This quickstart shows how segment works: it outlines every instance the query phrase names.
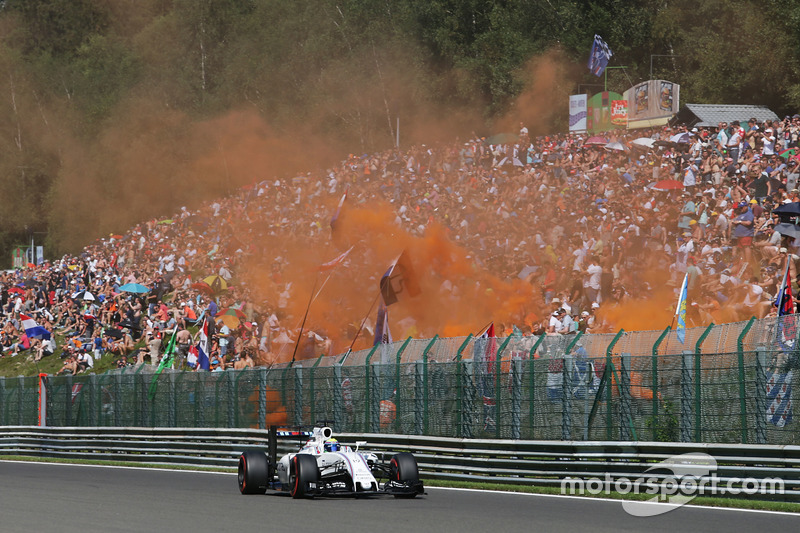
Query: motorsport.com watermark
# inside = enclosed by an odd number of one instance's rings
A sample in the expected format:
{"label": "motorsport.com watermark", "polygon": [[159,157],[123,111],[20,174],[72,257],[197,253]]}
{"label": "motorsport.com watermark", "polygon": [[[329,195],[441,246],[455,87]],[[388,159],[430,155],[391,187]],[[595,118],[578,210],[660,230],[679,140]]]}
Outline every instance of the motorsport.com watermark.
{"label": "motorsport.com watermark", "polygon": [[[622,476],[612,476],[607,472],[604,477],[584,478],[564,478],[561,483],[561,495],[610,495],[614,493],[623,495],[634,494],[653,495],[649,500],[625,500],[621,503],[625,511],[632,515],[642,517],[659,515],[686,504],[697,496],[706,494],[717,496],[731,495],[784,494],[784,480],[780,478],[746,478],[730,477],[720,478],[716,473],[717,461],[709,454],[693,452],[670,457],[653,465],[635,479]],[[655,471],[672,471],[671,475]]]}

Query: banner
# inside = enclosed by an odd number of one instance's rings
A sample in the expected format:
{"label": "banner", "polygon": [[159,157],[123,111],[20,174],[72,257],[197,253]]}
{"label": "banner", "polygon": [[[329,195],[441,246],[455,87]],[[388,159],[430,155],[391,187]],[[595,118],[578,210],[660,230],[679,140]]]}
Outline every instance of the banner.
{"label": "banner", "polygon": [[569,95],[569,132],[582,132],[587,130],[588,99],[586,94],[581,94],[577,95]]}
{"label": "banner", "polygon": [[611,122],[614,126],[623,127],[627,127],[628,117],[628,104],[627,100],[613,100],[611,103]]}
{"label": "banner", "polygon": [[628,128],[645,127],[666,124],[671,117],[678,112],[680,105],[679,98],[680,88],[678,84],[665,80],[648,80],[633,86],[624,93],[624,98],[628,103]]}

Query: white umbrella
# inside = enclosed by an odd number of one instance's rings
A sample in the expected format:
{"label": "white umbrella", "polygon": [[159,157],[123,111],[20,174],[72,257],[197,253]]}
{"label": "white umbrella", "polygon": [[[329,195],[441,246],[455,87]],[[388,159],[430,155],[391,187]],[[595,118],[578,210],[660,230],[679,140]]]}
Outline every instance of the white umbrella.
{"label": "white umbrella", "polygon": [[607,150],[624,151],[628,150],[627,149],[627,148],[619,142],[612,142],[607,144],[603,147]]}
{"label": "white umbrella", "polygon": [[95,301],[96,299],[92,293],[84,290],[85,291],[79,291],[74,293],[72,296],[73,299],[82,299],[88,301]]}
{"label": "white umbrella", "polygon": [[671,142],[680,143],[689,143],[691,142],[690,135],[688,132],[684,132],[672,136],[670,139]]}
{"label": "white umbrella", "polygon": [[653,148],[654,140],[649,138],[638,138],[634,140],[633,139],[632,143],[637,145],[642,146],[649,148]]}

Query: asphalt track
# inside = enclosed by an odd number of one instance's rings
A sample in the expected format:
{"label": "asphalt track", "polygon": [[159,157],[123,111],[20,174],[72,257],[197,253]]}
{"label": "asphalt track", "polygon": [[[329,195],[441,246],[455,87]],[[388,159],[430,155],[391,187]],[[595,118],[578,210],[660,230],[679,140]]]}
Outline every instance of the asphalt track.
{"label": "asphalt track", "polygon": [[642,518],[626,515],[619,502],[535,495],[429,488],[426,495],[413,500],[397,500],[393,498],[294,500],[283,495],[243,496],[238,493],[235,475],[228,474],[0,461],[0,533],[178,532],[202,532],[311,531],[360,533],[365,532],[512,532],[529,531],[538,533],[586,531],[597,532],[663,532],[708,531],[723,532],[800,531],[800,515],[703,508],[683,507],[655,517]]}

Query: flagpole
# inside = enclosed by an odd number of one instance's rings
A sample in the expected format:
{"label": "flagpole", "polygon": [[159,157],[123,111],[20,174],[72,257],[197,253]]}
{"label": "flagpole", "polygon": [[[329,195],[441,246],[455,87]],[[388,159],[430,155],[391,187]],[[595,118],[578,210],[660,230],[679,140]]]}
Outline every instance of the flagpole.
{"label": "flagpole", "polygon": [[298,334],[293,353],[291,363],[290,361],[289,367],[292,367],[295,361],[296,355],[297,350],[301,339],[308,314],[312,303],[314,298],[314,292],[316,288],[318,280],[318,275],[315,279],[314,285],[311,292],[311,296],[305,312],[303,320],[301,324],[300,331]]}
{"label": "flagpole", "polygon": [[382,295],[379,290],[377,295],[373,301],[368,311],[362,320],[361,324],[355,335],[353,340],[350,346],[343,357],[340,364],[343,364],[346,360],[350,353],[352,353],[352,349],[359,335],[362,330],[367,319],[371,313],[378,299]]}

